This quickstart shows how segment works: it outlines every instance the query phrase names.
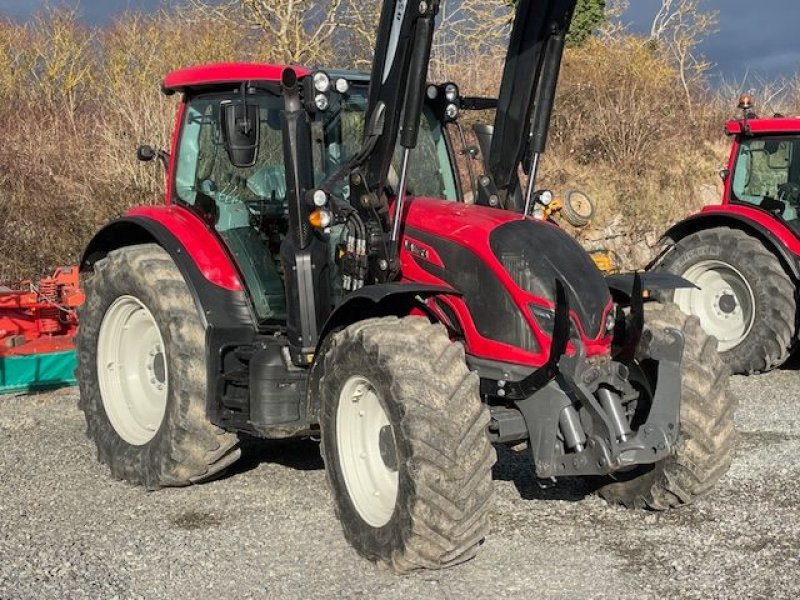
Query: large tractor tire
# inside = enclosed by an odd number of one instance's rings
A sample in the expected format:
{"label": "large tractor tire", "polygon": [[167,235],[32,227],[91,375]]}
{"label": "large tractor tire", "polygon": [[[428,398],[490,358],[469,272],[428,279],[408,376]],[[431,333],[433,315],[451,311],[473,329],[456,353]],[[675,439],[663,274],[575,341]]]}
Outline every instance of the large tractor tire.
{"label": "large tractor tire", "polygon": [[[676,452],[671,456],[652,465],[637,467],[630,471],[617,474],[613,480],[599,489],[599,495],[611,503],[624,505],[629,508],[645,508],[663,510],[689,504],[710,491],[728,470],[734,455],[735,436],[734,413],[737,401],[728,388],[729,370],[718,354],[716,340],[705,333],[697,317],[684,314],[673,304],[664,305],[653,302],[645,305],[645,328],[630,370],[635,381],[637,372],[643,375],[640,379],[640,401],[645,399],[655,382],[646,380],[653,375],[648,368],[650,335],[657,340],[669,328],[681,330],[686,338],[681,371],[680,435]],[[637,410],[648,408],[646,400]]]}
{"label": "large tractor tire", "polygon": [[734,372],[747,374],[768,371],[779,366],[789,357],[795,337],[797,313],[796,292],[794,284],[776,256],[758,240],[742,231],[725,227],[717,227],[692,234],[680,240],[658,267],[681,276],[695,284],[699,289],[690,288],[672,291],[663,295],[663,300],[675,302],[685,313],[697,315],[706,331],[718,339],[721,357]]}
{"label": "large tractor tire", "polygon": [[366,319],[337,333],[322,360],[321,405],[322,451],[335,508],[347,540],[363,557],[400,573],[420,568],[437,569],[457,564],[472,558],[489,530],[489,513],[493,487],[491,472],[496,456],[486,433],[490,413],[479,397],[479,378],[466,367],[463,345],[450,342],[445,329],[419,317]]}
{"label": "large tractor tire", "polygon": [[85,282],[86,301],[80,312],[80,328],[77,340],[80,405],[85,414],[88,437],[95,442],[99,461],[109,466],[115,477],[153,489],[165,486],[182,486],[202,481],[219,474],[238,459],[240,454],[237,437],[211,424],[206,416],[205,332],[192,297],[181,274],[166,251],[153,243],[116,249],[97,263]]}

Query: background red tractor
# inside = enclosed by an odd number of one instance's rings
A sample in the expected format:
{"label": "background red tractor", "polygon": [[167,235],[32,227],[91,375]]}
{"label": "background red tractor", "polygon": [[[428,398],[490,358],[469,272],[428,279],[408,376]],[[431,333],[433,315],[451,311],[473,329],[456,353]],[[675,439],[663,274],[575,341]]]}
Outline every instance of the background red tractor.
{"label": "background red tractor", "polygon": [[[114,476],[152,488],[187,485],[214,477],[239,459],[239,436],[319,438],[333,500],[346,537],[362,556],[398,571],[454,565],[473,556],[489,528],[495,443],[528,446],[536,477],[548,480],[563,476],[598,476],[601,494],[611,502],[660,510],[683,505],[708,492],[729,467],[734,444],[733,407],[725,368],[698,320],[669,305],[643,302],[642,278],[618,276],[612,286],[573,238],[552,223],[531,217],[544,192],[535,189],[537,165],[545,145],[560,63],[575,0],[519,0],[495,116],[474,206],[460,201],[450,148],[436,111],[458,112],[456,89],[426,83],[437,2],[385,2],[370,78],[270,65],[206,65],[170,73],[163,81],[164,92],[181,94],[171,152],[140,148],[140,159],[162,158],[167,168],[166,206],[134,209],[99,232],[88,245],[81,267],[87,279],[78,340],[81,399],[89,435]],[[651,281],[681,286],[679,278],[661,275]],[[518,175],[521,164],[529,174],[524,190]]]}
{"label": "background red tractor", "polygon": [[724,182],[722,205],[710,206],[671,227],[664,236],[665,250],[655,261],[653,268],[672,272],[694,283],[696,287],[665,292],[664,299],[673,301],[686,313],[698,316],[707,332],[718,338],[721,355],[734,372],[751,373],[767,371],[783,364],[796,344],[798,333],[798,283],[800,279],[800,118],[775,117],[759,118],[754,115],[751,97],[743,95],[739,105],[744,117],[726,123],[726,133],[733,139],[728,166],[721,172]]}

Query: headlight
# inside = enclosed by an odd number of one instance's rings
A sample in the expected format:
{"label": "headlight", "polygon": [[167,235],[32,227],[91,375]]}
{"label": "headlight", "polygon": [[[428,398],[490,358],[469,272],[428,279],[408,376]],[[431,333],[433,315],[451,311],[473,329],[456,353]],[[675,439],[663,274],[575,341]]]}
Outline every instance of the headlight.
{"label": "headlight", "polygon": [[315,105],[318,110],[323,111],[327,109],[329,105],[329,101],[326,95],[322,94],[317,94],[314,101]]}
{"label": "headlight", "polygon": [[[555,319],[555,311],[551,309],[546,308],[530,303],[528,306],[535,319],[543,333],[552,337],[554,331]],[[570,339],[580,339],[574,319],[570,317],[569,322],[569,333],[568,335]]]}
{"label": "headlight", "polygon": [[313,193],[313,202],[315,206],[319,207],[323,207],[327,202],[327,194],[323,190],[319,189]]}
{"label": "headlight", "polygon": [[448,119],[453,120],[457,119],[458,113],[458,107],[454,104],[449,104],[445,110],[445,115]]}
{"label": "headlight", "polygon": [[347,80],[343,78],[338,78],[335,83],[335,88],[337,92],[341,94],[345,94],[349,89],[349,84]]}
{"label": "headlight", "polygon": [[614,330],[616,323],[616,319],[615,315],[616,305],[613,305],[606,318],[605,327],[605,332],[610,334]]}
{"label": "headlight", "polygon": [[429,100],[434,100],[437,98],[438,94],[438,87],[435,85],[429,85],[426,90],[426,94]]}
{"label": "headlight", "polygon": [[321,93],[327,92],[330,88],[330,80],[327,74],[323,72],[316,72],[313,76],[313,82],[315,90]]}
{"label": "headlight", "polygon": [[553,198],[553,193],[549,190],[543,190],[538,193],[538,202],[544,206],[548,206],[552,202]]}
{"label": "headlight", "polygon": [[541,307],[534,304],[529,304],[529,307],[536,321],[543,332],[549,336],[552,336],[555,320],[555,314],[553,310]]}
{"label": "headlight", "polygon": [[445,85],[444,91],[446,100],[451,103],[455,103],[458,99],[459,93],[458,87],[453,83],[449,83]]}

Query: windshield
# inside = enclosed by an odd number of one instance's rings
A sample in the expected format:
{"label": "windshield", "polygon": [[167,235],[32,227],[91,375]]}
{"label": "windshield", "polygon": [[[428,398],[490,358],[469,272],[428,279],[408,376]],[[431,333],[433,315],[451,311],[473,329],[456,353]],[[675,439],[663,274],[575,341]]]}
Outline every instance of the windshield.
{"label": "windshield", "polygon": [[[190,207],[217,230],[237,263],[259,322],[286,318],[280,247],[288,228],[286,189],[281,128],[282,96],[267,90],[259,90],[254,94],[248,94],[246,103],[258,106],[258,134],[254,136],[258,149],[255,159],[249,166],[237,167],[230,160],[222,132],[220,106],[238,98],[235,92],[196,95],[187,102],[177,151],[173,197],[176,202]],[[329,175],[339,169],[360,147],[366,103],[366,86],[355,86],[344,96],[332,95],[330,109],[321,113],[312,126],[315,183],[319,185]],[[455,179],[443,131],[430,110],[426,109],[422,120],[418,144],[412,154],[408,189],[410,194],[453,200],[458,199]],[[397,185],[400,160],[398,151],[388,178],[389,195]],[[340,182],[334,192],[349,202],[349,189],[345,182]]]}
{"label": "windshield", "polygon": [[741,140],[733,172],[732,189],[733,201],[753,205],[775,214],[800,234],[800,138],[795,137],[771,136],[769,137],[745,138]]}
{"label": "windshield", "polygon": [[[192,205],[205,200],[202,196],[209,196],[218,204],[229,205],[232,201],[282,204],[285,199],[285,185],[280,113],[283,108],[283,98],[265,91],[248,97],[248,102],[258,103],[260,109],[259,148],[255,164],[248,167],[235,167],[229,159],[220,135],[219,102],[236,97],[230,94],[207,94],[193,98],[187,105],[178,158],[175,182],[178,199]],[[363,116],[366,106],[366,89],[354,87],[349,94],[333,101],[330,110],[323,112],[321,122],[322,138],[315,136],[314,159],[315,184],[319,184],[349,159],[360,147],[363,128]],[[430,110],[426,109],[422,119],[418,143],[412,154],[408,189],[410,194],[450,200],[457,200],[455,179],[443,131]],[[387,192],[391,194],[396,187],[399,176],[400,154],[398,149],[389,174]],[[341,182],[337,190],[347,201],[349,189]]]}
{"label": "windshield", "polygon": [[[442,127],[428,108],[423,111],[417,145],[412,153],[408,187],[408,195],[455,200],[457,195],[453,171]],[[323,172],[325,177],[336,172],[359,149],[362,136],[367,99],[364,90],[349,94],[332,103],[331,110],[323,113],[324,142],[316,155],[323,157],[322,163],[314,172]],[[388,176],[388,194],[393,195],[399,184],[399,173],[402,149],[398,146],[395,152]],[[338,192],[347,198],[348,190],[344,184],[340,184]]]}

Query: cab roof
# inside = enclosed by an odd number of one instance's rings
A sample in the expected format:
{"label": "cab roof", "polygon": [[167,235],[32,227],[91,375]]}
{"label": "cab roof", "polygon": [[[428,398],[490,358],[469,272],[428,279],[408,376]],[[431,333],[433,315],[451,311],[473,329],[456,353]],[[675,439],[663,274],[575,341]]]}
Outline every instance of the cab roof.
{"label": "cab roof", "polygon": [[[747,123],[750,133],[766,135],[769,134],[785,134],[800,133],[800,117],[774,117],[770,118],[758,118],[748,119]],[[726,133],[730,135],[736,135],[745,133],[743,120],[731,120],[726,123]]]}
{"label": "cab roof", "polygon": [[[282,72],[287,67],[283,65],[256,63],[235,62],[230,63],[212,63],[192,66],[173,71],[167,74],[162,81],[162,91],[168,95],[178,92],[184,93],[192,89],[248,81],[263,81],[280,83]],[[368,81],[368,74],[359,72],[349,71],[333,70],[328,72],[331,78],[343,77],[353,81]],[[313,71],[307,68],[294,66],[299,77],[306,76]]]}
{"label": "cab roof", "polygon": [[[164,78],[162,84],[162,91],[166,94],[171,94],[177,92],[185,92],[193,88],[245,81],[259,81],[280,82],[282,73],[286,66],[281,65],[249,63],[213,63],[209,64],[197,65],[169,72]],[[294,67],[300,77],[307,75],[310,71],[301,67]]]}

